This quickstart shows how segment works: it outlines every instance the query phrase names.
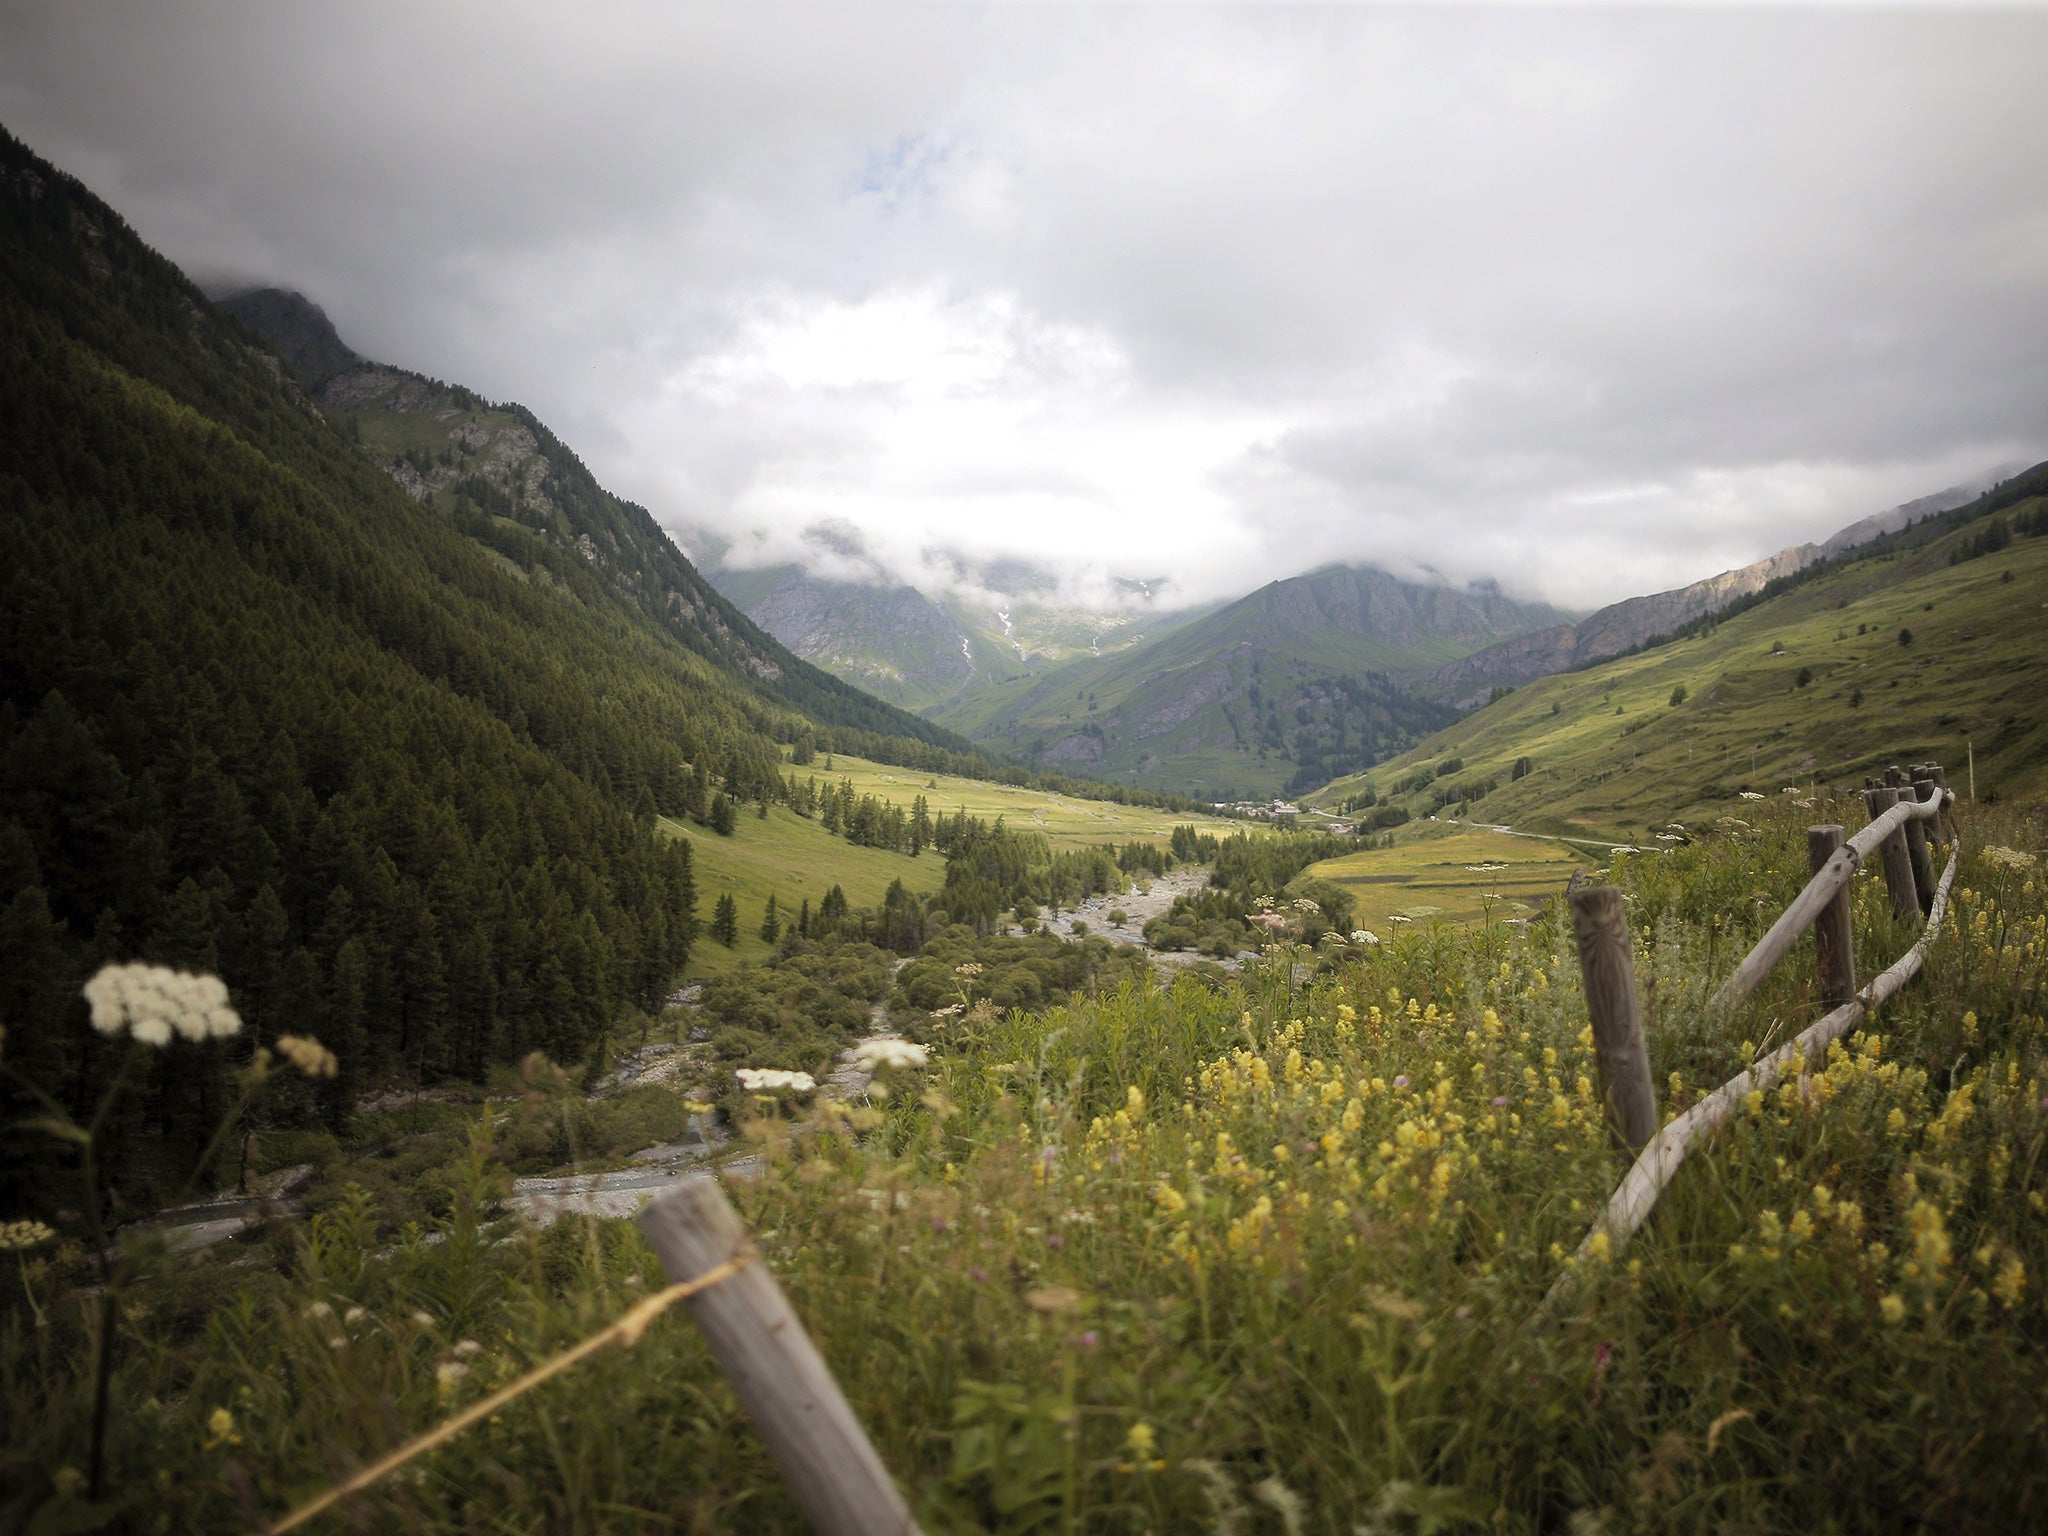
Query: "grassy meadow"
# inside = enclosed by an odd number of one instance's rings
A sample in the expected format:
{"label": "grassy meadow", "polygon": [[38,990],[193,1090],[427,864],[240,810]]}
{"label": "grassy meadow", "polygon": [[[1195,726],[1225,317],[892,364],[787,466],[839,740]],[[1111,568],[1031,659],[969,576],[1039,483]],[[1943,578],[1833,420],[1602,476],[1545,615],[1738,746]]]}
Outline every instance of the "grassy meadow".
{"label": "grassy meadow", "polygon": [[[740,807],[734,835],[725,838],[705,827],[662,818],[660,826],[669,835],[687,837],[690,845],[700,922],[706,925],[692,949],[684,980],[719,974],[741,964],[772,959],[776,947],[759,936],[767,901],[772,894],[782,917],[793,921],[805,899],[816,909],[822,896],[836,883],[854,907],[878,907],[891,881],[901,880],[907,889],[924,895],[938,891],[944,880],[944,857],[929,848],[916,858],[889,850],[855,845],[783,806],[771,805],[764,819],[749,805]],[[739,911],[738,943],[730,949],[709,937],[708,922],[719,896],[733,894]]]}
{"label": "grassy meadow", "polygon": [[1574,845],[1554,839],[1504,834],[1488,829],[1426,825],[1397,835],[1394,846],[1371,848],[1310,866],[1305,877],[1330,881],[1344,888],[1355,900],[1354,922],[1382,937],[1403,924],[1432,922],[1471,923],[1530,917],[1561,892],[1574,869],[1602,867],[1609,857],[1603,844]]}
{"label": "grassy meadow", "polygon": [[[1144,983],[1040,1013],[970,1013],[927,1067],[896,1071],[889,1097],[834,1110],[762,1097],[744,1127],[763,1164],[729,1193],[930,1532],[2017,1531],[2047,1523],[2048,1045],[2042,813],[1969,812],[1954,908],[1924,975],[1865,1029],[1743,1112],[1690,1160],[1642,1234],[1585,1261],[1563,1306],[1538,1311],[1625,1165],[1605,1132],[1571,940],[1561,922],[1410,925],[1322,965],[1312,981],[1288,957],[1218,985]],[[526,1234],[500,1218],[502,1113],[487,1105],[438,1172],[445,1210],[398,1229],[373,1195],[348,1192],[197,1262],[137,1261],[119,1308],[106,1520],[144,1531],[255,1527],[613,1318],[662,1280],[630,1224],[589,1218]],[[415,1531],[753,1532],[795,1529],[794,1505],[682,1313],[537,1391],[310,1528]],[[1819,1011],[1809,945],[1732,1015],[1708,1007],[1712,989],[1805,877],[1804,809],[1778,802],[1663,858],[1619,856],[1662,1111],[1675,1114]],[[11,1519],[82,1531],[93,1303],[75,1239],[33,1243],[0,1278],[0,1477]],[[1870,873],[1851,887],[1859,970],[1867,977],[1912,941]]]}
{"label": "grassy meadow", "polygon": [[[1469,804],[1468,817],[1517,829],[1637,840],[1666,826],[1737,811],[1741,790],[1776,795],[1784,786],[1851,785],[1883,764],[1939,760],[1964,794],[1973,751],[1979,794],[2035,795],[2048,785],[2048,720],[2040,709],[2040,681],[2048,666],[2048,539],[2023,539],[1998,553],[1950,566],[1949,551],[1968,529],[1917,551],[1847,565],[1699,635],[1583,671],[1543,678],[1480,710],[1409,753],[1325,788],[1312,803],[1333,805],[1370,785],[1379,794],[1433,760],[1463,759],[1451,783],[1496,779],[1497,788]],[[1396,799],[1420,815],[1437,785]],[[1512,767],[1525,756],[1534,771],[1511,781]]]}
{"label": "grassy meadow", "polygon": [[921,774],[844,755],[835,756],[828,775],[822,754],[811,768],[787,771],[802,774],[816,772],[821,781],[850,779],[858,794],[870,794],[906,807],[923,794],[934,818],[964,809],[971,816],[992,820],[1001,815],[1010,827],[1042,832],[1056,850],[1138,841],[1165,847],[1176,824],[1195,824],[1221,835],[1242,825],[1203,815],[1079,798],[1050,791],[945,775]]}

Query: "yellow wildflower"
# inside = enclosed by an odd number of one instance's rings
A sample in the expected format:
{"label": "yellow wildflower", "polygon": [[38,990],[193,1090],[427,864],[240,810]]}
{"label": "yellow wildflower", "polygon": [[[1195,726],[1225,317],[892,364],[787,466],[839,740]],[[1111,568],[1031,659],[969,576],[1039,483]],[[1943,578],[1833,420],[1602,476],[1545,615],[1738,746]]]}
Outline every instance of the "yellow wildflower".
{"label": "yellow wildflower", "polygon": [[2026,1273],[2023,1261],[2017,1257],[2011,1257],[2001,1268],[1991,1291],[2007,1310],[2015,1309],[2023,1299],[2026,1281]]}
{"label": "yellow wildflower", "polygon": [[1896,1294],[1887,1294],[1880,1301],[1880,1310],[1884,1321],[1891,1326],[1903,1322],[1907,1311],[1904,1301]]}

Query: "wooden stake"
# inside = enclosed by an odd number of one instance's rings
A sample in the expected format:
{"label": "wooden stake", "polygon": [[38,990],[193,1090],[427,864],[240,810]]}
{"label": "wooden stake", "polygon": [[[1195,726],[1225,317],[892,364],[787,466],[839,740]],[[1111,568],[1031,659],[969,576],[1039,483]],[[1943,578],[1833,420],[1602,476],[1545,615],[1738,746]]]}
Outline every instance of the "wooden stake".
{"label": "wooden stake", "polygon": [[[1880,845],[1885,877],[1895,913],[1902,919],[1917,918],[1922,915],[1911,858],[1903,828],[1896,828]],[[1874,821],[1897,803],[1898,791],[1890,788],[1876,788],[1864,792],[1870,816]]]}
{"label": "wooden stake", "polygon": [[[763,1437],[813,1529],[822,1536],[916,1536],[917,1527],[885,1468],[767,1266],[756,1261],[686,1302],[741,1403]],[[751,1247],[743,1226],[713,1178],[699,1173],[681,1178],[674,1189],[650,1202],[637,1222],[672,1280],[684,1281],[724,1263]]]}
{"label": "wooden stake", "polygon": [[[1914,879],[1918,907],[1922,916],[1931,909],[1935,877],[1929,846],[1926,821],[1916,817],[1907,821],[1903,829]],[[1926,797],[1918,795],[1914,786],[1895,792],[1900,802],[1911,804]]]}
{"label": "wooden stake", "polygon": [[[1854,996],[1856,988],[1849,892],[1845,883],[1836,890],[1815,921],[1814,930],[1824,1006],[1831,1009],[1842,1005]],[[1809,864],[1811,873],[1817,877],[1844,845],[1844,829],[1839,825],[1822,825],[1808,828]]]}
{"label": "wooden stake", "polygon": [[1603,1091],[1614,1133],[1628,1151],[1637,1151],[1658,1131],[1658,1114],[1636,988],[1622,893],[1617,887],[1603,886],[1585,888],[1569,895]]}

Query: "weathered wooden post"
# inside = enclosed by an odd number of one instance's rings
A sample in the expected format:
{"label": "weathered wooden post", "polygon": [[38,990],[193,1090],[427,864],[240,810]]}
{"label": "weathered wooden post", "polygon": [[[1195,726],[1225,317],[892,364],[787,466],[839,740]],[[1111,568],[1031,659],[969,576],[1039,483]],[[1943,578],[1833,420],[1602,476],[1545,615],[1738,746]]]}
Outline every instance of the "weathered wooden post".
{"label": "weathered wooden post", "polygon": [[[1952,809],[1945,803],[1936,820],[1942,831],[1943,845],[1952,845],[1956,839],[1956,829]],[[1928,772],[1940,794],[1946,797],[1949,791],[1945,770],[1941,764],[1929,764]]]}
{"label": "weathered wooden post", "polygon": [[1630,1153],[1638,1152],[1658,1130],[1658,1113],[1635,981],[1622,892],[1611,885],[1573,891],[1569,897],[1603,1093],[1615,1135]]}
{"label": "weathered wooden post", "polygon": [[[1895,913],[1902,919],[1914,918],[1922,913],[1910,854],[1903,829],[1895,829],[1880,845],[1885,878]],[[1865,791],[1866,804],[1872,820],[1882,817],[1896,802],[1899,791],[1889,788],[1876,788]]]}
{"label": "weathered wooden post", "polygon": [[[771,1273],[760,1262],[749,1262],[723,1281],[685,1301],[741,1403],[763,1437],[814,1530],[827,1536],[916,1536],[918,1528],[881,1461]],[[751,1248],[744,1227],[711,1176],[688,1175],[646,1207],[637,1222],[672,1281],[686,1281],[746,1254]]]}
{"label": "weathered wooden post", "polygon": [[[1932,859],[1932,845],[1938,829],[1938,817],[1923,819],[1916,817],[1906,827],[1909,852],[1913,865],[1917,892],[1923,916],[1931,910],[1936,879]],[[1906,803],[1917,804],[1932,800],[1937,792],[1931,779],[1918,779],[1903,793],[1902,798]]]}
{"label": "weathered wooden post", "polygon": [[[1855,994],[1856,986],[1849,889],[1846,881],[1815,919],[1814,929],[1823,1003],[1830,1010],[1847,1003]],[[1822,825],[1808,828],[1810,874],[1817,876],[1844,844],[1844,828],[1839,825]]]}

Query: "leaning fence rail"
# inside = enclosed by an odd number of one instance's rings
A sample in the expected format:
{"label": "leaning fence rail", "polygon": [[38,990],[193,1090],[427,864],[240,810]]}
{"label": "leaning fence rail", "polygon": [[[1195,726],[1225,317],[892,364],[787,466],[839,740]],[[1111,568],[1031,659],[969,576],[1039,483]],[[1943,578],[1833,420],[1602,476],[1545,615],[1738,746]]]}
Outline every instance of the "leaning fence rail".
{"label": "leaning fence rail", "polygon": [[672,1283],[604,1328],[302,1505],[267,1529],[282,1536],[507,1407],[526,1393],[612,1343],[631,1346],[659,1313],[677,1302],[687,1303],[714,1356],[771,1452],[811,1526],[822,1536],[918,1536],[918,1527],[840,1389],[712,1176],[693,1173],[648,1205],[637,1221]]}
{"label": "leaning fence rail", "polygon": [[[1743,1002],[1810,928],[1815,932],[1823,999],[1831,1010],[1791,1041],[1757,1061],[1659,1130],[1620,896],[1613,887],[1591,887],[1570,896],[1597,1059],[1611,1127],[1636,1158],[1576,1253],[1584,1261],[1602,1236],[1613,1249],[1637,1232],[1701,1135],[1727,1120],[1749,1093],[1767,1087],[1844,1036],[1916,975],[1943,923],[1961,852],[1951,813],[1955,798],[1939,765],[1921,765],[1910,778],[1896,767],[1864,791],[1872,819],[1862,831],[1845,839],[1840,825],[1809,827],[1810,880],[1716,994],[1710,1006],[1724,1011]],[[1925,921],[1925,930],[1906,953],[1859,990],[1856,984],[1848,906],[1848,883],[1872,854],[1881,854],[1892,906],[1903,917]],[[1945,843],[1950,855],[1938,883],[1932,876],[1932,847]],[[1545,1298],[1546,1309],[1570,1288],[1572,1273],[1567,1270]]]}

